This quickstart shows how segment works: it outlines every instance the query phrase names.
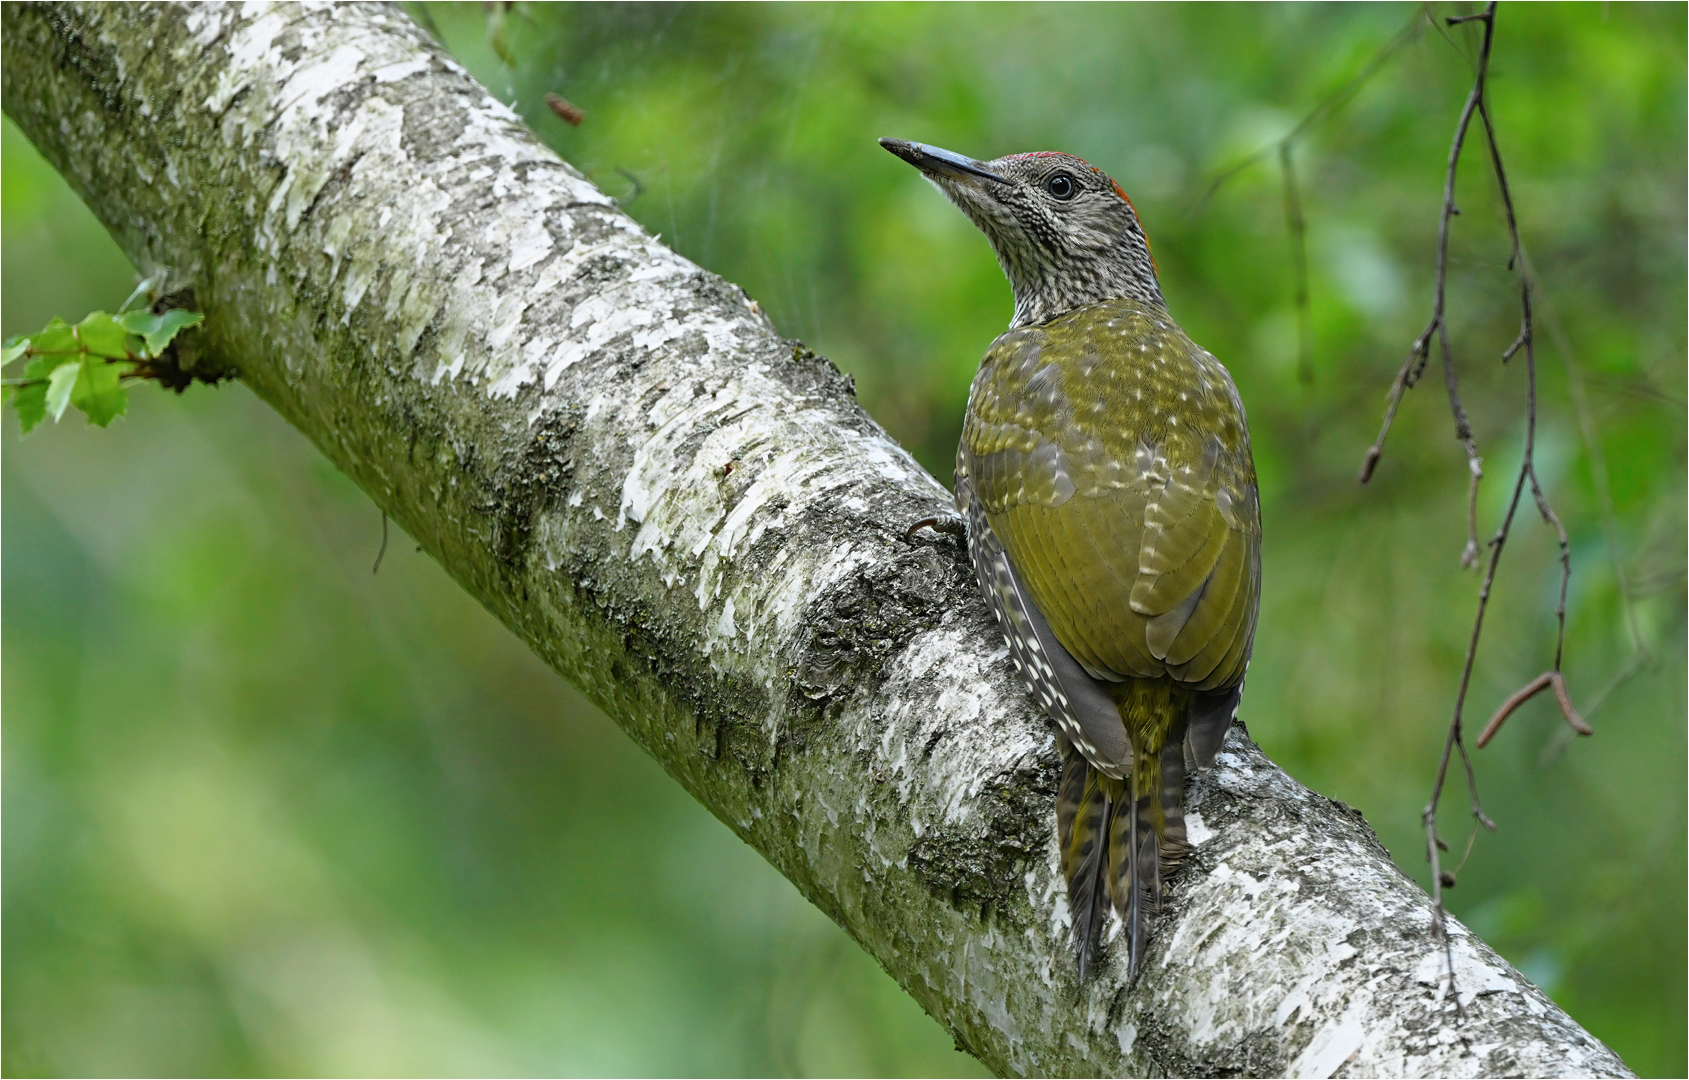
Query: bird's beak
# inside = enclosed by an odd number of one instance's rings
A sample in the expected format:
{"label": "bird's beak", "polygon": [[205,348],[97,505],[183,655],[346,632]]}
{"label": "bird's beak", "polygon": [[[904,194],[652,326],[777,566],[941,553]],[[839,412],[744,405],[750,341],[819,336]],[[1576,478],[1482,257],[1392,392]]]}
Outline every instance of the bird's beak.
{"label": "bird's beak", "polygon": [[879,145],[920,170],[931,178],[969,181],[976,178],[1006,185],[1011,182],[986,168],[979,162],[960,154],[928,145],[890,138],[880,138]]}

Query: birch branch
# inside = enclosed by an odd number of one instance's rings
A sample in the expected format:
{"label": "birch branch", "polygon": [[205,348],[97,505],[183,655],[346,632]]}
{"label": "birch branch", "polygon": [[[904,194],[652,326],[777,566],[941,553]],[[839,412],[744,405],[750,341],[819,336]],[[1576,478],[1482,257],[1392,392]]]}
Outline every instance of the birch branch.
{"label": "birch branch", "polygon": [[10,5],[3,6],[4,109],[93,209],[136,264],[207,313],[195,370],[234,372],[307,436],[497,617],[600,706],[694,795],[869,951],[965,1048],[1000,1073],[1225,1075],[1629,1075],[1623,1063],[1459,924],[1448,925],[1464,1021],[1436,996],[1444,967],[1427,896],[1397,870],[1357,812],[1301,788],[1236,730],[1215,770],[1191,792],[1194,864],[1175,879],[1138,984],[1125,984],[1123,947],[1087,986],[1075,985],[1052,832],[1057,760],[1051,730],[1018,682],[961,553],[949,540],[907,543],[904,527],[945,507],[948,494],[854,402],[849,378],[774,328],[741,291],[666,249],[535,137],[396,9],[382,6]]}

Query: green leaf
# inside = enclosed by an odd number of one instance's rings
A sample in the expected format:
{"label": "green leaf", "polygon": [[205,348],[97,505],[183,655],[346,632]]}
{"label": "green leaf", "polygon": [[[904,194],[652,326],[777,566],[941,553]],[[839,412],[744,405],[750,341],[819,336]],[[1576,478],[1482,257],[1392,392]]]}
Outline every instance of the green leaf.
{"label": "green leaf", "polygon": [[143,337],[148,358],[157,357],[181,330],[200,324],[204,318],[203,314],[183,309],[172,309],[158,316],[146,311],[127,312],[116,317],[116,322],[129,332]]}
{"label": "green leaf", "polygon": [[71,401],[72,391],[81,374],[83,363],[61,364],[52,371],[46,388],[45,399],[46,412],[57,422]]}
{"label": "green leaf", "polygon": [[38,379],[45,380],[52,371],[65,364],[77,362],[79,358],[77,355],[68,355],[64,353],[56,353],[49,355],[38,355],[34,357],[25,365],[23,374],[26,379]]}
{"label": "green leaf", "polygon": [[42,381],[10,388],[12,402],[17,412],[22,432],[26,435],[45,419],[47,383]]}
{"label": "green leaf", "polygon": [[61,318],[54,318],[44,329],[30,336],[30,346],[36,353],[66,353],[80,351],[73,328]]}
{"label": "green leaf", "polygon": [[30,346],[30,337],[19,335],[8,339],[4,344],[0,353],[0,367],[11,363],[26,352]]}
{"label": "green leaf", "polygon": [[81,363],[69,400],[85,413],[92,424],[104,427],[126,410],[128,394],[119,381],[134,366],[127,362],[108,363],[89,357]]}
{"label": "green leaf", "polygon": [[125,328],[128,332],[143,336],[156,331],[162,322],[163,316],[154,314],[147,310],[136,310],[119,313],[115,318],[117,322]]}
{"label": "green leaf", "polygon": [[86,316],[77,326],[77,336],[83,348],[95,356],[111,359],[127,359],[129,355],[124,343],[128,332],[112,315],[102,311],[96,311]]}

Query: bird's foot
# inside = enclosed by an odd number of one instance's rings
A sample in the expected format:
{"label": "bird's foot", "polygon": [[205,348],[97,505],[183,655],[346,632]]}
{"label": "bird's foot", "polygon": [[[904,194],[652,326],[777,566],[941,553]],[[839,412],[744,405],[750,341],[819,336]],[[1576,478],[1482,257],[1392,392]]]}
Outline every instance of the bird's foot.
{"label": "bird's foot", "polygon": [[937,516],[920,519],[909,526],[904,535],[905,540],[912,540],[916,533],[924,529],[930,529],[937,533],[950,536],[961,542],[965,543],[967,535],[967,523],[965,518],[954,514],[943,514]]}

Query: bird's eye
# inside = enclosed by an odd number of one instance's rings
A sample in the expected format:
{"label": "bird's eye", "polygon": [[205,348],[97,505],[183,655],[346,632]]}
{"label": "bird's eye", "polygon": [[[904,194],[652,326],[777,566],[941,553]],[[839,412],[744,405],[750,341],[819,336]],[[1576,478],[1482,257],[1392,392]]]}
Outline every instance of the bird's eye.
{"label": "bird's eye", "polygon": [[1054,198],[1064,201],[1072,199],[1077,192],[1077,187],[1071,175],[1064,172],[1058,172],[1049,177],[1045,182],[1044,187]]}

